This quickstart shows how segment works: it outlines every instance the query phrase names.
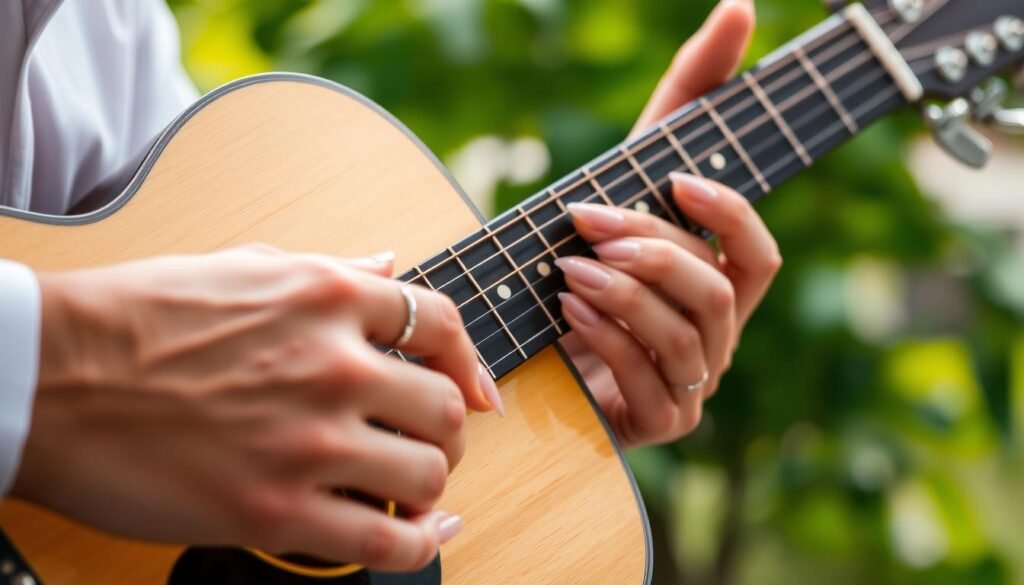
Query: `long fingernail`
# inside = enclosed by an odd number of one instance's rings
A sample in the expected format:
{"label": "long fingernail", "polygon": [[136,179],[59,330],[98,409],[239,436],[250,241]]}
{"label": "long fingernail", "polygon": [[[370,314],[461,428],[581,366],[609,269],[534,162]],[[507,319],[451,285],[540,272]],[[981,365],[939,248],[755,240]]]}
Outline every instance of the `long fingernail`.
{"label": "long fingernail", "polygon": [[372,255],[369,258],[375,262],[382,264],[386,264],[394,261],[396,256],[394,251],[383,251]]}
{"label": "long fingernail", "polygon": [[485,396],[501,417],[505,416],[504,406],[495,382],[482,364],[478,364],[478,373],[480,386],[483,391]]}
{"label": "long fingernail", "polygon": [[625,223],[625,219],[623,214],[614,208],[606,205],[591,204],[575,202],[568,205],[567,209],[573,217],[587,224],[599,231],[615,233],[621,229]]}
{"label": "long fingernail", "polygon": [[462,531],[464,524],[462,518],[457,515],[450,514],[446,512],[441,512],[436,524],[440,543],[446,543]]}
{"label": "long fingernail", "polygon": [[600,321],[600,317],[598,313],[584,301],[574,294],[568,293],[559,293],[558,296],[562,304],[563,310],[586,326],[594,326]]}
{"label": "long fingernail", "polygon": [[576,280],[584,286],[598,290],[604,289],[609,283],[611,279],[611,275],[604,271],[592,265],[573,258],[560,258],[554,262],[569,278]]}
{"label": "long fingernail", "polygon": [[718,192],[716,188],[703,179],[692,175],[676,172],[672,172],[669,176],[670,180],[675,184],[682,186],[686,194],[695,200],[705,202],[710,202],[718,197]]}
{"label": "long fingernail", "polygon": [[615,261],[626,261],[631,260],[639,255],[641,248],[640,243],[633,240],[615,240],[596,245],[593,248],[601,259]]}

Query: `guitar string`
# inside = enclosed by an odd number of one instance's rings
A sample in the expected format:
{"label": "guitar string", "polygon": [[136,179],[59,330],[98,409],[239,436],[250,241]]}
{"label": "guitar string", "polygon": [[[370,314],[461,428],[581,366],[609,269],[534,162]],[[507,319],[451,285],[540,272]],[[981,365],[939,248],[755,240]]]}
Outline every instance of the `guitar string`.
{"label": "guitar string", "polygon": [[[598,171],[559,192],[549,188],[549,201],[559,200],[577,187],[592,178],[596,180],[609,168],[627,160],[634,155],[630,154],[608,163]],[[851,28],[849,39],[855,41],[844,46],[838,44],[822,55],[827,57],[825,61],[814,63],[816,67],[828,63],[835,55],[855,45],[859,38]],[[507,224],[491,230],[488,234],[466,245],[463,250],[468,249],[489,240],[499,241],[495,238],[517,222],[513,221]],[[696,164],[704,162],[723,147],[729,145],[728,139],[724,138],[713,146],[690,158]],[[764,122],[771,121],[769,113],[758,117],[735,133],[737,139],[745,137],[749,132],[762,126]],[[424,277],[447,266],[465,252],[461,251],[442,260],[436,265],[426,269],[420,268],[418,276]],[[680,141],[680,145],[684,146],[704,135],[705,131],[718,128],[713,122],[698,127]],[[772,92],[805,74],[803,70],[799,68],[766,88],[766,92]],[[598,184],[605,192],[622,182],[638,175],[640,171],[631,169],[605,185]],[[521,238],[511,243],[507,247],[515,245],[527,237],[536,233],[560,218],[556,217],[532,230]],[[647,162],[656,162],[674,152],[674,147],[670,146],[656,153]],[[872,57],[868,51],[849,61],[856,67],[863,64]],[[461,272],[458,276],[440,285],[430,285],[436,290],[440,290],[463,277],[466,272]],[[501,255],[500,251],[482,260],[468,269],[473,270]],[[758,100],[754,97],[729,110],[728,116],[744,105],[749,105]],[[629,149],[631,153],[646,148],[662,137],[642,145],[637,145]],[[816,93],[819,89],[813,85],[795,95],[805,96],[809,93]],[[844,67],[839,67],[825,81],[835,81],[839,76],[835,76],[836,71],[845,73]],[[780,112],[788,112],[787,101],[777,106]],[[677,129],[686,123],[679,123],[665,129]],[[602,195],[600,191],[590,195]],[[722,169],[718,172],[725,173],[726,169]],[[755,121],[761,124],[755,126]],[[652,138],[658,135],[653,133]]]}
{"label": "guitar string", "polygon": [[[628,160],[628,157],[617,156],[605,161],[604,165],[564,187],[561,193],[557,193],[555,197],[560,197],[592,179],[598,179],[610,168]],[[847,20],[826,33],[812,40],[804,49],[811,52],[826,42],[855,31]],[[783,67],[798,63],[795,57],[790,59],[779,59],[753,74],[752,78],[759,83]],[[715,97],[716,101],[708,103],[712,108],[735,96],[743,87],[742,83],[730,87],[721,95]],[[666,130],[672,131],[694,120],[701,113],[696,109],[670,124],[665,126]],[[634,149],[642,149],[659,139],[656,132],[632,145]],[[798,70],[779,80],[767,89],[771,90],[804,74]],[[714,124],[705,124],[687,137],[687,141],[691,141],[714,127]],[[449,258],[432,267],[421,271],[420,276],[425,276],[445,266],[453,258]],[[738,104],[726,113],[730,114],[757,101],[756,95]],[[830,59],[835,53],[852,46],[861,39],[856,35],[852,37],[853,43],[849,43],[837,51],[834,46],[828,50]],[[506,225],[492,231],[488,237],[499,234],[510,225]],[[484,237],[466,246],[468,248],[487,239]],[[891,10],[885,9],[871,14],[882,14]],[[889,17],[885,22],[890,22],[894,17]],[[631,176],[636,173],[632,172],[624,176]]]}
{"label": "guitar string", "polygon": [[[492,362],[485,365],[490,368],[500,363],[509,357],[517,353],[524,347],[556,325],[556,321],[548,324],[525,341],[520,343],[513,338],[513,344],[515,349],[501,356]],[[873,99],[865,104],[872,108],[890,98],[894,97],[900,93],[898,88],[893,87],[876,95]],[[833,133],[837,131],[842,132],[845,128],[844,122],[840,121],[832,124],[826,131]],[[477,350],[480,350],[482,345],[491,337],[501,332],[501,330],[492,333],[478,344],[474,344]],[[544,301],[549,300],[564,290],[555,292],[544,297]],[[521,315],[517,317],[513,321],[536,309],[536,307],[532,307]],[[824,140],[828,135],[815,137]],[[791,153],[790,158],[794,158],[797,156]],[[858,107],[855,111],[862,111]]]}
{"label": "guitar string", "polygon": [[[577,235],[573,234],[546,248],[542,253],[526,261],[517,272],[535,261],[547,255],[556,256],[555,249]],[[488,310],[465,325],[467,329],[480,320],[493,314],[504,305],[511,302],[529,289],[524,288],[511,297],[494,307],[494,311]],[[477,349],[495,335],[507,330],[511,325],[537,308],[537,306],[532,306],[521,314],[506,323],[506,327],[495,331],[479,341],[476,345]],[[823,104],[803,116],[797,124],[801,127],[828,109],[828,104]],[[783,166],[794,160],[799,156],[795,153],[790,153],[766,171],[766,175],[772,175],[782,169],[775,167]],[[812,139],[815,144],[834,135],[832,131],[834,126],[843,122],[835,122]],[[882,76],[878,75],[858,86],[850,88],[846,93],[853,94],[874,82]],[[649,189],[645,189],[624,201],[625,206],[644,195]],[[529,281],[529,287],[538,284],[551,275],[540,278],[534,281]],[[669,179],[663,178],[654,183],[657,188],[662,185]],[[881,101],[889,98],[894,94],[890,92],[885,94]],[[871,109],[876,105],[872,100],[866,103]],[[542,302],[549,300],[556,293],[545,297]],[[473,301],[471,299],[459,306],[461,307]],[[746,184],[752,186],[756,183],[752,180]],[[519,344],[520,348],[531,340],[527,340],[524,344]],[[864,103],[857,110],[864,108]]]}
{"label": "guitar string", "polygon": [[[568,241],[578,234],[573,234],[545,248],[544,252],[526,261],[520,268],[509,274],[510,276],[520,272],[528,265],[537,260],[549,254],[556,257],[555,249]],[[482,314],[466,325],[467,328],[480,320],[492,314],[506,304],[513,301],[517,297],[527,292],[530,288],[524,288],[494,307],[494,311],[488,311]],[[829,109],[828,104],[822,104],[813,110],[803,115],[796,123],[795,127],[802,127],[811,120]],[[875,75],[866,80],[858,86],[850,88],[845,92],[843,92],[843,98],[856,93],[877,80],[882,75]],[[790,153],[785,158],[778,161],[766,170],[766,174],[771,175],[778,171],[775,167],[783,166],[793,161],[798,155],[794,153]],[[627,205],[641,197],[650,190],[646,188],[624,201],[622,205]],[[510,325],[526,314],[536,309],[536,307],[531,307],[523,314],[509,321],[506,326]],[[748,187],[752,189],[756,182],[753,178],[739,188],[741,191]],[[543,276],[535,281],[527,280],[527,287],[531,287],[543,281],[547,276]],[[495,335],[503,331],[498,329],[479,342],[482,344]],[[663,178],[655,183],[656,187],[664,183],[667,179]],[[783,142],[777,138],[767,142],[769,144]],[[473,301],[475,297],[463,303],[460,307]],[[890,92],[886,94],[885,99],[895,94]],[[822,139],[821,134],[811,140],[818,140]],[[552,295],[548,295],[544,300],[550,299]],[[872,107],[874,107],[873,102],[868,102]],[[927,70],[916,72],[919,73],[927,72]],[[831,127],[825,131],[830,131]],[[763,145],[763,149],[768,147]],[[489,291],[493,286],[488,288]],[[826,133],[825,137],[829,137]]]}
{"label": "guitar string", "polygon": [[[487,317],[494,314],[503,306],[513,301],[517,297],[529,291],[531,287],[543,281],[548,276],[545,276],[535,281],[530,281],[527,277],[527,286],[508,299],[506,299],[493,308],[495,310],[488,310],[471,321],[465,326],[468,328],[483,318]],[[554,250],[577,235],[573,234],[556,243],[544,248],[544,252],[527,261],[518,269],[507,276],[511,276],[520,272],[530,264],[548,254],[555,255]],[[506,328],[513,323],[538,308],[540,306],[532,306],[522,314],[509,321],[503,329],[496,330],[475,345],[478,348],[493,336],[506,331],[511,335],[511,332]],[[808,122],[830,108],[827,104],[823,104],[814,110],[805,114],[796,124],[797,127],[804,127]],[[858,86],[850,88],[845,92],[843,92],[843,97],[848,97],[848,94],[854,94],[877,80],[882,75],[876,75],[869,79],[865,80]],[[768,169],[767,174],[771,175],[782,169],[775,169],[781,164],[787,164],[796,158],[796,153],[790,153],[783,159]],[[623,202],[627,205],[638,198],[643,196],[650,189],[644,189]],[[829,137],[829,134],[820,134],[812,140],[820,141],[821,139]],[[664,178],[656,182],[656,186],[662,185],[667,179]],[[469,299],[460,305],[460,307],[464,306],[475,299]],[[518,347],[522,347],[514,337],[511,338]],[[543,302],[550,299],[553,295],[548,295],[541,301]],[[832,125],[824,131],[831,132]],[[873,102],[868,102],[870,107],[874,107]],[[487,288],[488,291],[494,288],[493,285]],[[894,95],[890,92],[886,97]],[[753,185],[753,180],[747,184]],[[775,142],[779,142],[782,140],[776,139]],[[474,298],[480,296],[478,293]]]}
{"label": "guitar string", "polygon": [[[561,214],[548,221],[531,229],[525,234],[511,243],[503,244],[495,236],[508,227],[515,224],[515,220],[497,229],[492,229],[487,236],[468,245],[466,249],[488,240],[494,242],[498,247],[507,250],[528,238],[542,234],[542,230],[562,218],[565,214]],[[869,61],[871,54],[866,52],[833,71],[827,81],[834,82],[843,77],[852,70]],[[583,199],[584,202],[595,200],[600,201],[603,195],[623,181],[637,176],[638,171],[629,171]],[[808,86],[779,105],[779,112],[789,112],[792,107],[798,104],[809,95],[817,93],[818,89],[814,86]],[[734,134],[741,139],[768,122],[774,122],[770,115],[766,113],[754,119]],[[703,163],[729,143],[727,139],[724,139],[692,158],[695,164]],[[661,161],[665,156],[676,153],[673,146],[668,146],[648,159],[648,163]],[[461,257],[461,252],[450,256],[429,270],[420,270],[423,276],[434,270],[447,266],[457,256]],[[464,277],[467,271],[461,271],[459,275],[440,285],[434,286],[426,279],[427,284],[439,291]],[[467,269],[471,271],[502,255],[500,250]],[[478,298],[494,287],[490,286],[464,301],[460,307]],[[740,165],[731,163],[718,171],[722,175],[726,175]],[[562,196],[552,193],[551,200],[555,200]],[[777,138],[772,144],[783,140]],[[885,74],[880,68],[877,73]],[[643,192],[651,190],[646,188]]]}
{"label": "guitar string", "polygon": [[930,19],[936,12],[940,10],[947,4],[949,0],[934,0],[934,2],[926,3],[921,15],[916,21],[906,23],[901,27],[895,30],[891,37],[892,44],[896,45]]}

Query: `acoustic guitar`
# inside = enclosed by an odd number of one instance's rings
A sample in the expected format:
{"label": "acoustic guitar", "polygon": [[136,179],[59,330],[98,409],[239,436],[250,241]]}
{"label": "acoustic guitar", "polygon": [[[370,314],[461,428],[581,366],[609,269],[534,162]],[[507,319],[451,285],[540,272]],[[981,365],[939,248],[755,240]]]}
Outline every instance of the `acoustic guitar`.
{"label": "acoustic guitar", "polygon": [[[198,549],[129,541],[102,534],[12,498],[0,504],[0,525],[25,555],[0,558],[0,583],[338,583],[439,584],[477,585],[522,583],[643,584],[651,579],[651,537],[641,498],[620,450],[557,341],[567,330],[556,296],[565,284],[552,260],[562,255],[588,253],[566,213],[567,202],[590,201],[648,211],[710,238],[681,214],[669,195],[667,173],[680,170],[716,179],[755,201],[880,118],[909,104],[921,105],[941,144],[963,162],[981,166],[991,145],[968,124],[972,116],[1008,129],[1021,126],[1021,114],[1000,108],[1000,84],[977,89],[984,80],[1024,60],[1024,3],[1020,0],[881,0],[836,7],[834,15],[733,81],[681,109],[641,135],[615,147],[494,220],[485,222],[438,160],[401,123],[363,96],[324,79],[281,72],[242,79],[211,92],[179,117],[156,141],[115,199],[93,211],[65,218],[0,209],[1,254],[41,270],[71,269],[171,253],[199,253],[250,242],[265,242],[287,249],[354,257],[383,249],[396,249],[403,280],[434,288],[455,299],[480,358],[499,385],[508,415],[472,414],[468,421],[469,452],[452,478],[441,505],[466,517],[466,528],[425,571],[409,575],[379,575],[345,563],[232,549]],[[923,105],[926,99],[953,100],[947,105]]]}

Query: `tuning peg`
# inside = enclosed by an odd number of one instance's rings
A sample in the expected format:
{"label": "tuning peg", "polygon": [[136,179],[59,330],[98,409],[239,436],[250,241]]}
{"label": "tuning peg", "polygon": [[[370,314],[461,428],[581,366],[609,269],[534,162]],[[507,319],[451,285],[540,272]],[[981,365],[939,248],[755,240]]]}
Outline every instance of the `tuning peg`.
{"label": "tuning peg", "polygon": [[992,142],[968,123],[972,110],[971,103],[960,97],[944,107],[932,104],[927,106],[924,111],[924,116],[938,144],[953,157],[968,166],[979,169],[985,167],[991,157],[993,146]]}
{"label": "tuning peg", "polygon": [[1008,83],[997,77],[983,87],[979,87],[972,91],[970,98],[973,106],[973,114],[976,119],[1006,133],[1017,134],[1024,134],[1024,109],[1014,109],[1004,108],[1003,104],[1009,93]]}

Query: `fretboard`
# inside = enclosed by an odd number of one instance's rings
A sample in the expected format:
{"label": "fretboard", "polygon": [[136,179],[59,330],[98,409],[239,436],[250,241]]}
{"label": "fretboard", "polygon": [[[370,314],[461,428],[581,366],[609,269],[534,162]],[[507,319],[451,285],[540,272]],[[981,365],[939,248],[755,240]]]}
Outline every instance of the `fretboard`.
{"label": "fretboard", "polygon": [[672,201],[668,176],[672,171],[683,171],[718,181],[756,201],[882,116],[906,103],[896,84],[851,25],[838,15],[794,41],[733,81],[668,116],[655,127],[611,150],[399,277],[447,294],[456,302],[481,360],[497,379],[568,332],[556,294],[567,289],[554,260],[569,255],[593,256],[589,246],[575,231],[566,207],[571,202],[583,201],[630,208],[654,214],[708,238],[701,228],[689,222]]}

